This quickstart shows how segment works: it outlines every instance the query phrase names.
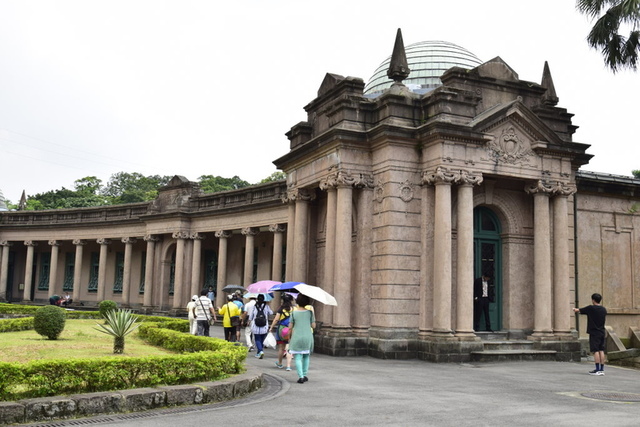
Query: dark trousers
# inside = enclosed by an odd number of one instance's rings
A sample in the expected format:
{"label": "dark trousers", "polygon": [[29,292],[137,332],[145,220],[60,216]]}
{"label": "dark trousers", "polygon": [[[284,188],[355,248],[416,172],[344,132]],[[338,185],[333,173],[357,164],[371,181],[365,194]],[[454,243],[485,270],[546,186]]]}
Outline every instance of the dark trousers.
{"label": "dark trousers", "polygon": [[200,336],[210,336],[210,326],[208,320],[197,320],[197,335]]}
{"label": "dark trousers", "polygon": [[484,314],[486,330],[491,330],[491,327],[489,313],[489,297],[478,297],[474,302],[474,330],[478,332],[479,328],[481,315]]}

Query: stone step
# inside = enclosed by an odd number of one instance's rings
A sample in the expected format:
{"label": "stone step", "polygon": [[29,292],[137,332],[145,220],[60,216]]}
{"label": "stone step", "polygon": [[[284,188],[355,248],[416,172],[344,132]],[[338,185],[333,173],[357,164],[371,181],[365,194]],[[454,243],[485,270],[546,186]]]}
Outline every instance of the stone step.
{"label": "stone step", "polygon": [[484,350],[492,351],[497,350],[532,350],[534,345],[534,341],[522,340],[494,340],[488,341],[488,340],[483,342]]}
{"label": "stone step", "polygon": [[520,349],[503,349],[501,350],[486,350],[474,352],[471,352],[471,360],[475,362],[495,362],[518,361],[556,361],[557,350],[542,350]]}

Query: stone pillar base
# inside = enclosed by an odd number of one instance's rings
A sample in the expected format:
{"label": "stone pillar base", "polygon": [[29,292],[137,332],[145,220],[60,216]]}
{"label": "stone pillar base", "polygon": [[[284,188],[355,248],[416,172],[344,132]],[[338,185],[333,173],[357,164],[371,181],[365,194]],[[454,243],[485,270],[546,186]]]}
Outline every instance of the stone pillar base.
{"label": "stone pillar base", "polygon": [[417,356],[419,359],[438,363],[463,363],[471,361],[471,352],[476,351],[481,351],[485,348],[479,337],[441,337],[432,335],[430,336],[421,336],[417,343],[418,351]]}
{"label": "stone pillar base", "polygon": [[360,331],[349,328],[338,328],[324,327],[315,333],[314,352],[334,356],[363,356],[368,354],[367,350],[368,336]]}
{"label": "stone pillar base", "polygon": [[581,345],[577,337],[571,339],[539,340],[534,342],[533,350],[552,351],[557,351],[554,360],[564,362],[579,362],[581,359]]}

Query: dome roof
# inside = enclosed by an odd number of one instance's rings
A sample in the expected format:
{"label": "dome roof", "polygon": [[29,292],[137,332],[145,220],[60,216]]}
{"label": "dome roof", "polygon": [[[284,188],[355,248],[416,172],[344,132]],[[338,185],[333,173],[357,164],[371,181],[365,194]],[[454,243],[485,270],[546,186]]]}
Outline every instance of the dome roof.
{"label": "dome roof", "polygon": [[[481,60],[471,52],[455,44],[443,41],[425,41],[412,44],[405,47],[406,56],[410,71],[409,77],[402,82],[413,92],[424,94],[441,85],[440,77],[447,70],[455,66],[470,69],[482,64]],[[390,87],[393,83],[387,75],[391,57],[390,55],[376,70],[365,87],[364,91],[365,95],[374,96],[378,95]]]}

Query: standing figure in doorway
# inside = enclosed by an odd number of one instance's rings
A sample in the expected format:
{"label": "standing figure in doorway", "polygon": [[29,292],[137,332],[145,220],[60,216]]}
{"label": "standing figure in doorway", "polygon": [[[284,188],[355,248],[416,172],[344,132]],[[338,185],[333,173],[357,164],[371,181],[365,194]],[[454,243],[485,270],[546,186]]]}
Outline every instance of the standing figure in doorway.
{"label": "standing figure in doorway", "polygon": [[476,278],[474,282],[474,330],[479,332],[480,318],[484,314],[485,326],[487,332],[492,332],[489,314],[489,304],[494,296],[491,294],[494,294],[493,286],[489,283],[490,277],[486,275],[482,275],[480,278]]}

